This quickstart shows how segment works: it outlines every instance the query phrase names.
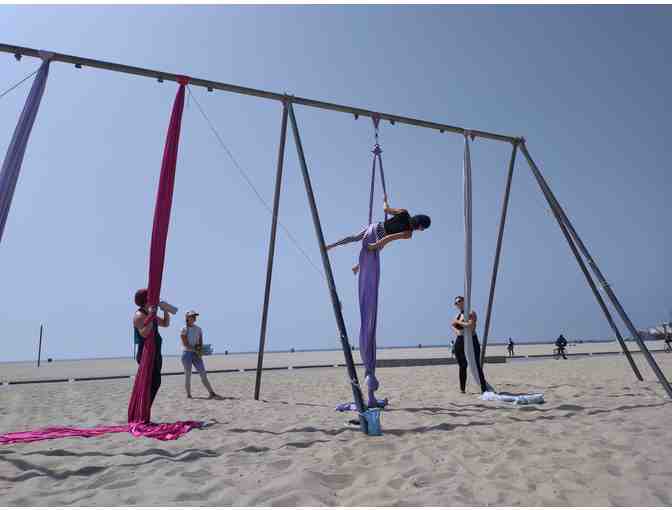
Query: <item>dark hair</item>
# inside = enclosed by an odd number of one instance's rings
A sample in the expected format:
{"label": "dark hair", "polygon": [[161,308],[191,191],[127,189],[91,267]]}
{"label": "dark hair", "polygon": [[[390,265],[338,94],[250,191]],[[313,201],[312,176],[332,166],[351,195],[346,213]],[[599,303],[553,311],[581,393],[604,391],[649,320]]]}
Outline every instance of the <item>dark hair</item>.
{"label": "dark hair", "polygon": [[142,307],[146,306],[147,300],[147,296],[148,290],[145,288],[136,291],[134,299],[137,306]]}
{"label": "dark hair", "polygon": [[420,214],[422,215],[416,215],[412,217],[410,221],[412,229],[416,230],[421,227],[426,230],[431,224],[431,219],[429,216]]}

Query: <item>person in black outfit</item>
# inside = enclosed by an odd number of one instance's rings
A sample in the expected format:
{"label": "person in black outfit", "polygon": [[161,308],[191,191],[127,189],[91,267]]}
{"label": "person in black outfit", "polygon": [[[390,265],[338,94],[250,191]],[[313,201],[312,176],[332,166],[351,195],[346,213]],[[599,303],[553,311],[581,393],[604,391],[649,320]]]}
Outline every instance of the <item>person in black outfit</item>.
{"label": "person in black outfit", "polygon": [[464,298],[458,295],[453,302],[460,311],[457,316],[453,321],[451,325],[457,337],[455,341],[455,354],[459,367],[459,380],[461,393],[465,393],[466,387],[468,361],[465,352],[465,341],[463,331],[465,327],[471,328],[474,353],[477,372],[479,376],[482,393],[486,392],[488,388],[480,361],[480,346],[476,332],[477,317],[475,312],[471,311],[468,322],[464,320]]}
{"label": "person in black outfit", "polygon": [[562,358],[566,360],[567,359],[565,351],[568,342],[567,341],[563,335],[561,334],[556,341],[555,344],[557,348],[557,354],[562,356]]}
{"label": "person in black outfit", "polygon": [[[428,215],[419,215],[411,216],[406,209],[391,208],[385,200],[384,205],[384,212],[392,216],[384,221],[376,224],[376,242],[368,245],[368,250],[381,250],[390,242],[401,239],[411,239],[414,231],[422,231],[430,227],[431,219]],[[362,240],[366,234],[367,226],[357,234],[346,237],[334,243],[327,245],[325,249],[329,250],[335,247]],[[352,270],[356,274],[360,268],[356,264]]]}
{"label": "person in black outfit", "polygon": [[515,345],[511,338],[509,338],[508,348],[507,346],[509,357],[513,357],[514,355],[514,345]]}
{"label": "person in black outfit", "polygon": [[135,303],[140,308],[134,313],[133,321],[135,340],[138,346],[136,357],[136,361],[139,365],[142,359],[145,338],[147,338],[154,329],[155,333],[154,337],[156,346],[155,351],[151,387],[151,400],[152,404],[161,385],[162,355],[161,353],[162,339],[157,326],[168,327],[170,323],[170,318],[168,312],[164,309],[162,318],[155,316],[155,320],[145,324],[146,319],[150,314],[155,315],[156,311],[153,307],[147,308],[147,289],[139,289],[135,295]]}

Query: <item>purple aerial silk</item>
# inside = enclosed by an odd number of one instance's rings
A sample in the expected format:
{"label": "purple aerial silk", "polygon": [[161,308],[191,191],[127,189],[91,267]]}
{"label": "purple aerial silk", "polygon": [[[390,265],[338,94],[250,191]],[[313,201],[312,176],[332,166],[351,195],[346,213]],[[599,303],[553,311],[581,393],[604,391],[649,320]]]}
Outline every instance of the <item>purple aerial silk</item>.
{"label": "purple aerial silk", "polygon": [[375,377],[376,359],[376,335],[380,273],[380,255],[378,250],[369,250],[368,245],[376,242],[376,224],[370,224],[362,241],[362,245],[359,256],[359,292],[360,314],[361,321],[359,341],[360,355],[365,368],[365,378],[368,378],[369,394],[369,401],[377,402],[372,393],[378,388],[378,382]]}
{"label": "purple aerial silk", "polygon": [[[376,163],[377,161],[380,172],[381,180],[383,190],[384,198],[387,202],[388,197],[382,159],[382,150],[379,144],[377,142],[372,151],[373,155],[371,179],[368,224],[373,223],[373,208],[375,185]],[[385,213],[385,220],[387,220],[387,213]]]}
{"label": "purple aerial silk", "polygon": [[44,92],[49,71],[50,58],[49,54],[40,52],[43,60],[34,80],[7,151],[0,173],[0,243],[2,240],[5,226],[28,142]]}

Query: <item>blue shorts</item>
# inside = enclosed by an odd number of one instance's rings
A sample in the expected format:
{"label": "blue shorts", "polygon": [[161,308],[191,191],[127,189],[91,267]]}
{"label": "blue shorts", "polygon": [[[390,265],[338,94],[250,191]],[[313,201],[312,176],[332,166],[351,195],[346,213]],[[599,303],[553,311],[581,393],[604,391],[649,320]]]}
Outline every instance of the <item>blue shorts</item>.
{"label": "blue shorts", "polygon": [[205,369],[204,364],[202,358],[195,353],[190,351],[184,351],[181,357],[181,360],[184,367],[185,371],[190,369],[192,365],[197,369],[199,373],[205,373]]}

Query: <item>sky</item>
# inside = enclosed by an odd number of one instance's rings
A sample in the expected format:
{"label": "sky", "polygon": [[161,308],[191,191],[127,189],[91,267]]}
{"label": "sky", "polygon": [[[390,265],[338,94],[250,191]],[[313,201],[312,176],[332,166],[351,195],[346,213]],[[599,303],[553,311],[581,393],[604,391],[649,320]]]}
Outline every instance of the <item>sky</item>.
{"label": "sky", "polygon": [[[666,61],[672,49],[671,6],[0,6],[1,42],[161,70],[526,138],[528,148],[633,322],[642,329],[672,319],[670,203],[672,145],[668,142],[672,71]],[[146,285],[153,207],[170,111],[177,87],[174,83],[54,63],[27,151],[0,249],[0,361],[35,359],[40,324],[44,324],[43,357],[64,358],[131,356],[134,290]],[[212,133],[192,99],[185,106],[162,294],[181,310],[164,333],[164,354],[177,354],[184,310],[198,309],[205,339],[217,352],[257,350],[271,217]],[[462,136],[383,122],[380,135],[391,205],[432,216],[432,228],[383,250],[377,339],[380,346],[449,343],[454,296],[463,293]],[[568,339],[604,339],[614,337],[521,155],[516,162],[492,319],[491,341],[553,340],[562,332]],[[280,229],[278,233],[267,337],[267,350],[340,347],[327,287],[318,270],[320,257],[292,137],[288,137],[279,219],[310,258],[310,263]],[[373,129],[370,120],[297,106],[296,114],[327,242],[359,230],[366,223]],[[193,93],[220,133],[228,149],[267,203],[272,201],[282,106],[274,101],[194,88]],[[473,200],[473,301],[482,334],[510,145],[478,139],[472,144]],[[329,252],[351,344],[357,343],[359,324],[356,278],[350,272],[360,250],[357,244]],[[4,156],[30,86],[30,80],[0,100],[0,158]],[[37,59],[0,54],[0,92],[39,67]],[[382,196],[376,196],[377,214],[381,216]]]}

